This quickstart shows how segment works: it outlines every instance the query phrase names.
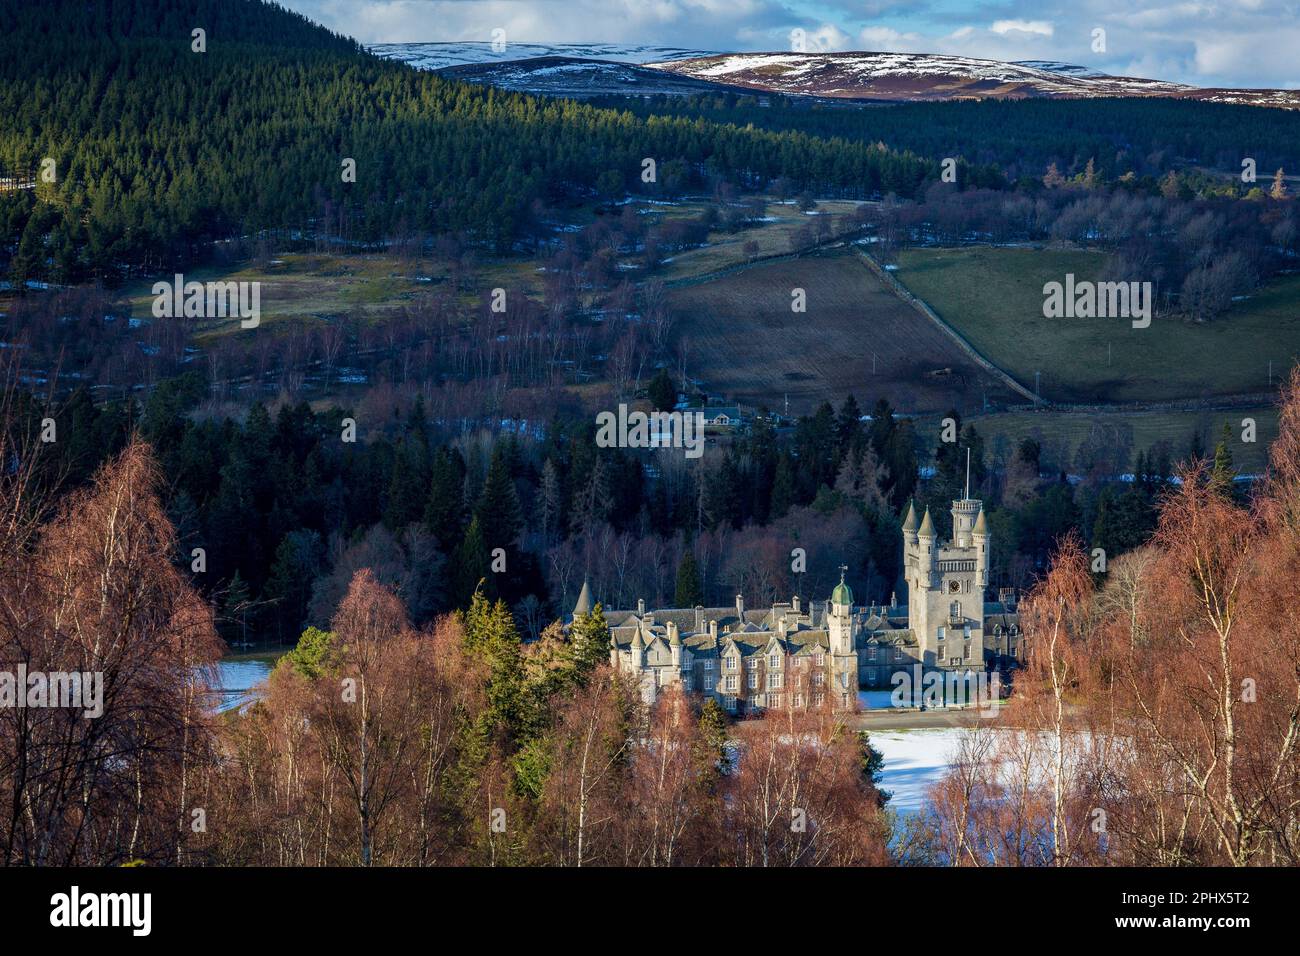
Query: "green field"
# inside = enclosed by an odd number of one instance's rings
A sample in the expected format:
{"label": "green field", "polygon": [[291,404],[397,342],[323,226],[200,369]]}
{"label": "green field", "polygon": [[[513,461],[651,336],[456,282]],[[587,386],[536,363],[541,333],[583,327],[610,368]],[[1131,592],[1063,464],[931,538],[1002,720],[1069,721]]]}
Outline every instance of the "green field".
{"label": "green field", "polygon": [[1146,329],[1134,329],[1128,319],[1047,319],[1042,314],[1044,284],[1073,273],[1078,280],[1097,279],[1106,259],[1102,253],[1077,250],[980,247],[910,249],[900,253],[897,277],[970,341],[983,355],[1032,389],[1039,371],[1044,399],[1069,402],[1142,402],[1269,391],[1271,360],[1273,386],[1300,354],[1300,275],[1276,280],[1220,318],[1204,324],[1157,316]]}
{"label": "green field", "polygon": [[[450,264],[427,258],[411,264],[389,254],[353,255],[302,253],[283,253],[266,264],[244,263],[228,267],[204,267],[185,270],[186,281],[255,281],[261,283],[262,324],[290,321],[312,322],[344,313],[376,321],[399,307],[414,305],[420,297],[445,288],[451,273]],[[474,288],[457,293],[462,304],[471,307],[481,301],[487,290],[498,287],[521,291],[532,297],[541,297],[542,289],[535,259],[513,259],[485,262],[474,267]],[[169,275],[134,282],[123,290],[134,317],[149,317],[154,299],[151,286],[159,279],[171,279]],[[204,320],[198,325],[198,339],[239,329],[238,319]]]}
{"label": "green field", "polygon": [[[751,241],[758,245],[757,257],[785,255],[791,252],[791,237],[806,226],[815,225],[817,216],[804,213],[795,205],[770,201],[766,209],[767,222],[732,233],[720,230],[711,233],[706,246],[677,253],[657,272],[658,276],[669,281],[685,279],[714,272],[747,262],[750,258],[743,247]],[[833,234],[839,235],[852,227],[851,215],[861,203],[856,201],[836,200],[820,200],[814,213],[833,216]],[[665,219],[699,215],[709,203],[701,202],[684,202],[662,213]]]}
{"label": "green field", "polygon": [[[1032,438],[1040,443],[1045,472],[1062,468],[1074,474],[1086,473],[1089,461],[1119,457],[1118,468],[1129,471],[1137,454],[1165,441],[1175,461],[1186,457],[1194,431],[1209,454],[1222,436],[1223,424],[1228,423],[1232,434],[1231,451],[1235,468],[1241,473],[1261,473],[1265,468],[1269,446],[1278,435],[1278,408],[1263,406],[1213,411],[1176,411],[1166,410],[1100,413],[1065,411],[1047,408],[1040,411],[1006,412],[975,416],[966,419],[983,437],[988,455],[1004,459],[1023,439]],[[1256,442],[1242,443],[1242,420],[1249,417],[1256,422]],[[927,434],[938,434],[939,420],[918,419],[918,429]]]}

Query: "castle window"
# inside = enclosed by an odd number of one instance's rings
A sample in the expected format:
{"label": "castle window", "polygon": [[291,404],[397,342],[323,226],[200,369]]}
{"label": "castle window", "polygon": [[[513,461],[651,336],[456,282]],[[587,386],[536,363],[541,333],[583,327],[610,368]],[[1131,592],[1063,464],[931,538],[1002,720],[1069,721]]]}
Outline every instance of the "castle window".
{"label": "castle window", "polygon": [[942,641],[945,639],[946,633],[946,628],[943,626],[939,626],[937,630],[937,640]]}
{"label": "castle window", "polygon": [[783,675],[779,672],[774,672],[767,675],[767,687],[769,690],[776,689],[780,689],[782,686],[782,679]]}
{"label": "castle window", "polygon": [[781,708],[783,705],[783,695],[779,694],[769,694],[768,697],[769,706],[775,708]]}
{"label": "castle window", "polygon": [[818,693],[814,695],[813,700],[814,706],[821,706],[824,702],[824,694]]}
{"label": "castle window", "polygon": [[737,699],[733,696],[729,696],[725,698],[725,707],[730,712],[735,712],[737,705]]}
{"label": "castle window", "polygon": [[736,692],[738,682],[736,675],[728,675],[725,679],[725,689],[729,692]]}
{"label": "castle window", "polygon": [[840,678],[840,683],[842,688],[848,688],[848,683],[849,675],[845,672],[841,672],[839,676]]}
{"label": "castle window", "polygon": [[748,676],[748,687],[751,689],[757,689],[758,685],[758,674],[756,670],[751,669]]}
{"label": "castle window", "polygon": [[793,706],[796,708],[801,708],[803,705],[803,696],[800,694],[794,694],[793,697]]}
{"label": "castle window", "polygon": [[972,658],[972,645],[970,641],[966,641],[964,645],[964,654],[966,659],[969,660]]}
{"label": "castle window", "polygon": [[870,661],[875,661],[876,657],[876,645],[869,645],[867,649],[867,659]]}
{"label": "castle window", "polygon": [[713,667],[713,662],[710,660],[705,660],[703,663],[704,670],[707,672],[712,671]]}
{"label": "castle window", "polygon": [[769,654],[769,667],[774,668],[780,668],[781,664],[781,655],[777,653]]}
{"label": "castle window", "polygon": [[813,686],[822,686],[824,683],[824,674],[819,673],[812,675],[812,682]]}
{"label": "castle window", "polygon": [[817,667],[823,667],[825,663],[825,655],[819,651],[815,656],[815,663]]}
{"label": "castle window", "polygon": [[901,661],[903,657],[903,653],[901,648],[896,646],[894,649],[894,661]]}
{"label": "castle window", "polygon": [[714,688],[714,681],[712,677],[704,677],[704,690],[707,692],[712,692]]}
{"label": "castle window", "polygon": [[762,695],[751,695],[749,699],[749,706],[754,709],[757,709],[761,707]]}

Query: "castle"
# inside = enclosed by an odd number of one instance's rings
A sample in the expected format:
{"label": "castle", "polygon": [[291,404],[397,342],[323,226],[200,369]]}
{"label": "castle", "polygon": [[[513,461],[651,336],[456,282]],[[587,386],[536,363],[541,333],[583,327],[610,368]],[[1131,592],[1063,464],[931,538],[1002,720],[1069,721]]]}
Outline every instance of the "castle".
{"label": "castle", "polygon": [[[761,609],[748,609],[739,594],[734,607],[703,607],[648,610],[642,600],[634,610],[605,610],[611,634],[609,663],[620,672],[638,675],[644,700],[652,703],[661,689],[675,683],[688,693],[712,696],[731,713],[751,713],[773,708],[831,705],[838,709],[854,709],[860,689],[890,688],[892,675],[919,667],[970,676],[982,671],[1010,671],[1023,652],[1013,594],[1004,591],[997,602],[987,601],[991,541],[981,502],[966,495],[952,504],[952,541],[940,542],[928,508],[920,520],[910,503],[902,528],[903,568],[907,605],[856,605],[842,565],[840,581],[826,601],[803,603],[799,597]],[[589,614],[595,605],[585,581],[573,615]]]}

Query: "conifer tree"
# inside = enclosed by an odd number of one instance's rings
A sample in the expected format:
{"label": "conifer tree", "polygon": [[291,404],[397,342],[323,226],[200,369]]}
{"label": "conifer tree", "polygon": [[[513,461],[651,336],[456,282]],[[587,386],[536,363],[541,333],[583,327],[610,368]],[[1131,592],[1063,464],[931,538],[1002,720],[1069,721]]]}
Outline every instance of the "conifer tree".
{"label": "conifer tree", "polygon": [[508,452],[504,445],[500,445],[494,450],[475,512],[484,544],[489,551],[496,548],[509,549],[515,542],[523,525],[522,514],[508,459]]}
{"label": "conifer tree", "polygon": [[674,602],[676,607],[685,608],[691,608],[703,604],[703,591],[698,566],[692,550],[688,548],[685,553],[677,571]]}
{"label": "conifer tree", "polygon": [[1222,494],[1230,494],[1233,486],[1233,482],[1236,476],[1231,449],[1231,431],[1229,425],[1225,422],[1221,439],[1216,446],[1210,474],[1210,483],[1212,488]]}
{"label": "conifer tree", "polygon": [[496,589],[489,563],[489,551],[485,545],[478,517],[474,516],[471,520],[463,539],[452,557],[451,582],[451,597],[456,607],[466,607],[480,588],[489,595],[496,595]]}
{"label": "conifer tree", "polygon": [[440,448],[434,456],[430,471],[430,482],[423,517],[424,525],[437,539],[444,552],[450,551],[462,533],[462,522],[464,510],[464,463],[459,453]]}
{"label": "conifer tree", "polygon": [[581,680],[601,663],[609,658],[610,631],[601,604],[597,603],[590,613],[575,616],[570,629],[570,639],[574,664],[577,676]]}

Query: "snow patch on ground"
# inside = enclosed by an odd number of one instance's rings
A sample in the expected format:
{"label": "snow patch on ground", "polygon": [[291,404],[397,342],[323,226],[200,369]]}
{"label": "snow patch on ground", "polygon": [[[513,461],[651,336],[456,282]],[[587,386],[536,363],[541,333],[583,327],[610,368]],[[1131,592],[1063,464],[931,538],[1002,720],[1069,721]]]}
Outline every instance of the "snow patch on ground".
{"label": "snow patch on ground", "polygon": [[961,735],[971,732],[961,728],[936,728],[899,731],[873,731],[869,733],[870,743],[884,755],[883,779],[881,786],[892,794],[888,806],[903,816],[919,813],[928,802],[927,790],[940,780],[946,771],[949,757],[956,752]]}

